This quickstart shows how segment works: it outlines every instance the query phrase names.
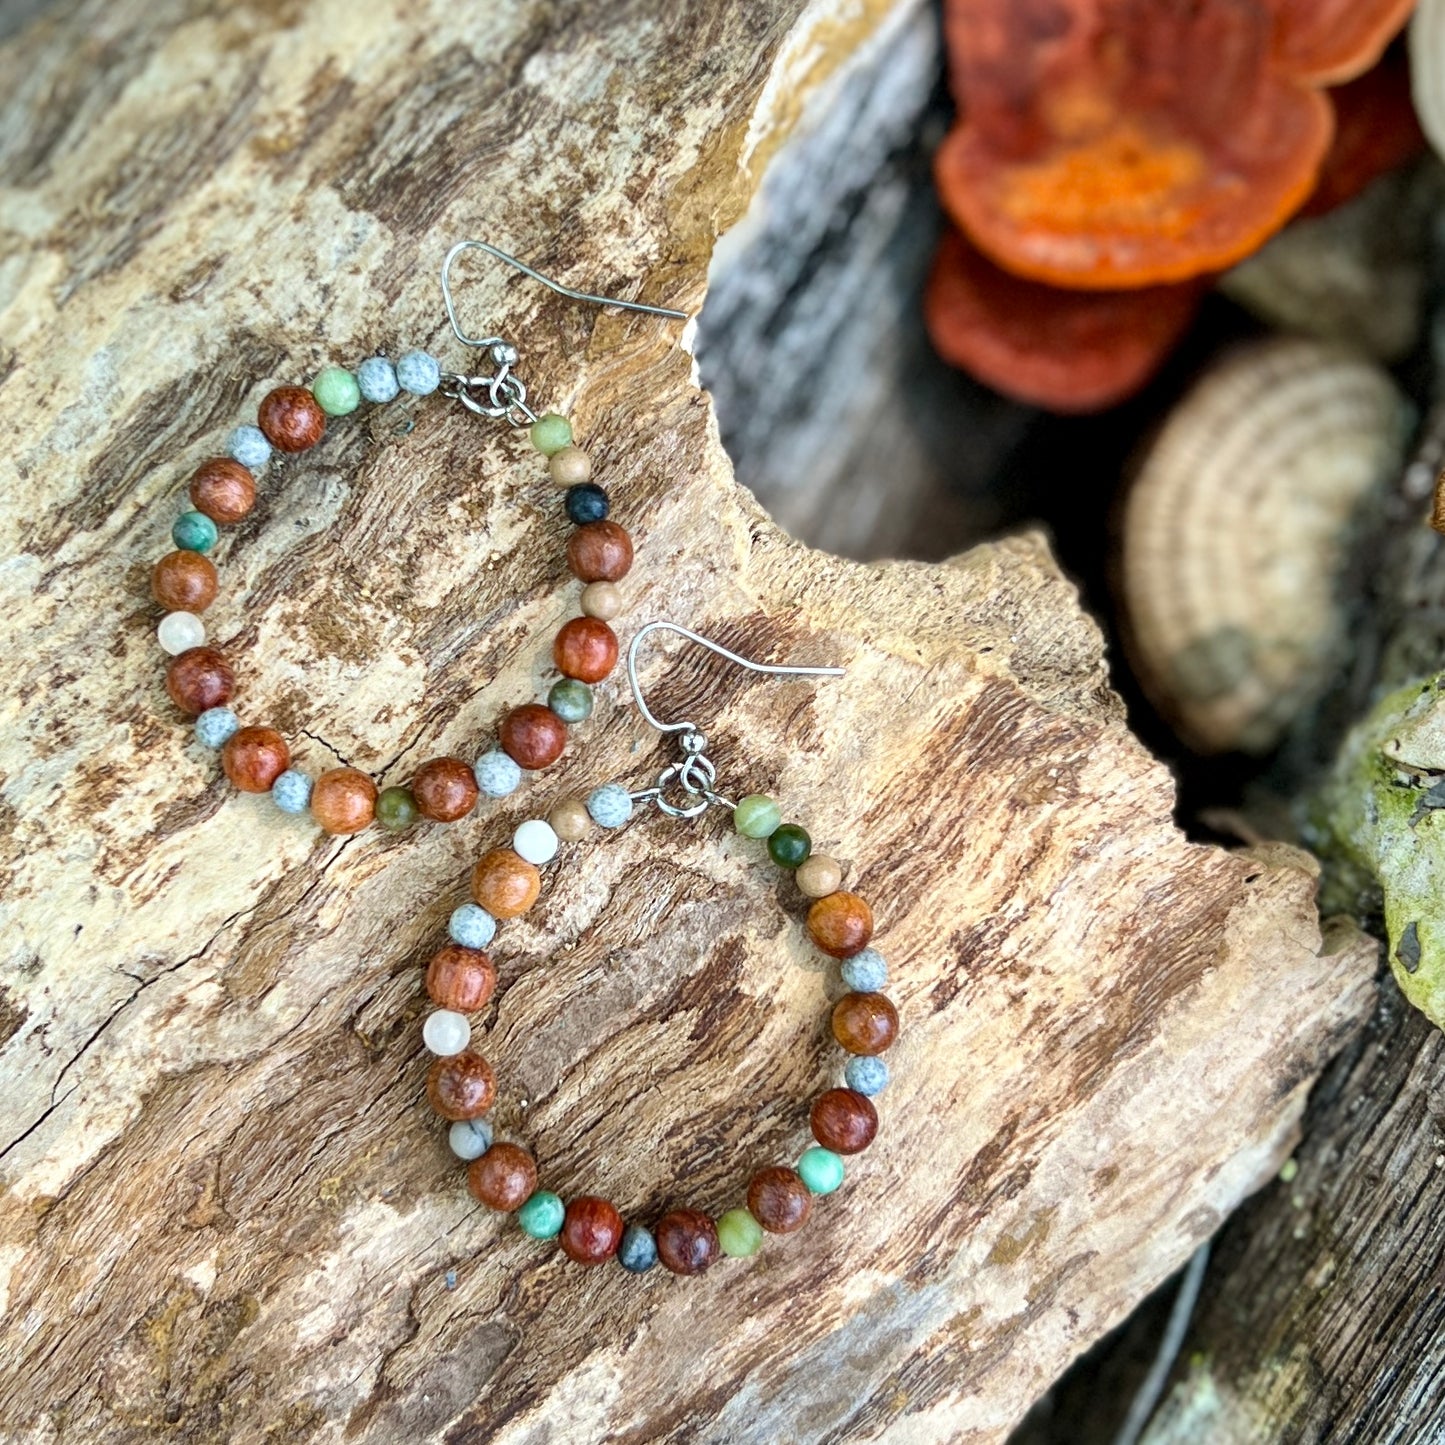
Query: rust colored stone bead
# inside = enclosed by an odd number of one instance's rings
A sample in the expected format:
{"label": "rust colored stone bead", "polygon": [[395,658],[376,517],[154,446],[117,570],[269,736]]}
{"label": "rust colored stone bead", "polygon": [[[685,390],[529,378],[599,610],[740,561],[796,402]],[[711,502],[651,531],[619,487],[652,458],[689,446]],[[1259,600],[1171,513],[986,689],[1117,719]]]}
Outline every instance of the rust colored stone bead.
{"label": "rust colored stone bead", "polygon": [[196,647],[188,650],[173,658],[167,667],[166,684],[168,693],[175,705],[184,712],[195,715],[226,704],[233,695],[235,682],[233,671],[222,653],[212,647]]}
{"label": "rust colored stone bead", "polygon": [[422,817],[439,822],[454,822],[470,812],[478,800],[479,790],[472,768],[459,758],[441,757],[424,762],[413,777],[411,789]]}
{"label": "rust colored stone bead", "polygon": [[427,1086],[428,1099],[436,1112],[448,1120],[457,1121],[479,1117],[491,1107],[496,1095],[496,1077],[491,1066],[483,1056],[469,1049],[461,1053],[435,1059],[428,1073]]}
{"label": "rust colored stone bead", "polygon": [[468,1188],[475,1198],[490,1208],[505,1212],[516,1211],[536,1189],[538,1174],[535,1162],[529,1152],[513,1143],[497,1142],[470,1164],[467,1177]]}
{"label": "rust colored stone bead", "polygon": [[302,451],[314,445],[321,439],[325,429],[325,414],[311,392],[304,388],[287,386],[274,389],[262,401],[258,410],[258,425],[269,441],[279,450],[292,453]]}
{"label": "rust colored stone bead", "polygon": [[848,958],[860,952],[871,940],[873,933],[873,915],[869,904],[858,895],[844,891],[838,891],[816,901],[807,912],[807,927],[812,940],[821,951],[836,958]]}
{"label": "rust colored stone bead", "polygon": [[280,733],[268,727],[251,726],[239,729],[223,745],[221,759],[225,774],[234,786],[243,792],[262,793],[269,791],[278,776],[288,768],[290,761],[289,747]]}
{"label": "rust colored stone bead", "polygon": [[587,616],[570,619],[561,629],[555,639],[553,653],[556,666],[563,675],[589,684],[599,682],[609,675],[618,660],[619,645],[616,635],[605,621]]}
{"label": "rust colored stone bead", "polygon": [[595,1196],[581,1196],[569,1202],[566,1208],[560,1241],[564,1253],[576,1263],[589,1266],[603,1263],[617,1252],[623,1232],[623,1221],[618,1211],[610,1202]]}
{"label": "rust colored stone bead", "polygon": [[218,590],[218,579],[214,564],[206,557],[196,551],[178,550],[165,555],[155,566],[152,576],[152,591],[156,601],[168,611],[183,611],[200,614],[214,601]]}
{"label": "rust colored stone bead", "polygon": [[660,1219],[654,1232],[659,1258],[666,1268],[676,1274],[688,1276],[701,1274],[718,1258],[720,1247],[716,1228],[712,1219],[699,1211],[680,1209],[669,1212]]}
{"label": "rust colored stone bead", "polygon": [[324,772],[314,782],[310,802],[312,814],[323,829],[332,834],[352,834],[360,831],[369,825],[374,818],[377,789],[368,775],[354,768],[343,767]]}
{"label": "rust colored stone bead", "polygon": [[486,952],[449,943],[435,954],[428,965],[425,981],[426,993],[439,1007],[463,1013],[471,1013],[483,1008],[493,995],[497,980],[497,971]]}
{"label": "rust colored stone bead", "polygon": [[811,1112],[811,1127],[816,1140],[825,1148],[844,1155],[859,1153],[870,1145],[876,1136],[878,1121],[876,1109],[869,1098],[851,1089],[835,1088],[825,1092],[814,1101]]}
{"label": "rust colored stone bead", "polygon": [[630,536],[624,528],[609,520],[602,520],[577,527],[568,541],[567,554],[570,567],[576,577],[587,583],[598,581],[617,582],[629,572],[633,559],[633,549]]}
{"label": "rust colored stone bead", "polygon": [[245,466],[229,457],[209,459],[201,465],[192,477],[189,492],[193,507],[219,524],[233,524],[243,519],[254,506],[256,491],[253,476]]}
{"label": "rust colored stone bead", "polygon": [[497,920],[518,917],[530,908],[540,894],[541,878],[539,870],[510,848],[497,848],[486,853],[473,869],[471,884],[474,900]]}
{"label": "rust colored stone bead", "polygon": [[877,993],[848,993],[837,1002],[832,1013],[832,1031],[837,1042],[848,1052],[859,1055],[873,1056],[883,1053],[895,1040],[898,1028],[898,1016],[891,1002],[885,995]]}
{"label": "rust colored stone bead", "polygon": [[766,1231],[780,1234],[793,1232],[805,1224],[811,1213],[813,1196],[797,1172],[791,1168],[777,1166],[761,1169],[750,1182],[747,1197],[747,1207]]}
{"label": "rust colored stone bead", "polygon": [[499,740],[502,748],[521,768],[537,770],[547,767],[561,756],[567,741],[566,724],[549,708],[540,704],[522,704],[506,714],[499,726]]}

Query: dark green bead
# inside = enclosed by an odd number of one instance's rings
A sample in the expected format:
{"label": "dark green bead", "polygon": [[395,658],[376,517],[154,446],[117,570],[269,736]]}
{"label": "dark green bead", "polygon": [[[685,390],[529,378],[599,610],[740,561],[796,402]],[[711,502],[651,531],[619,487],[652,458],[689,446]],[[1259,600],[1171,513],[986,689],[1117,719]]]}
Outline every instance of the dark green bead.
{"label": "dark green bead", "polygon": [[420,817],[419,809],[414,796],[408,788],[395,786],[380,791],[375,804],[375,818],[381,826],[391,831],[402,831],[414,825]]}
{"label": "dark green bead", "polygon": [[177,549],[194,551],[203,554],[210,551],[218,539],[218,530],[214,520],[199,511],[187,511],[178,518],[172,527],[172,539]]}
{"label": "dark green bead", "polygon": [[796,869],[811,855],[811,837],[801,826],[794,824],[783,824],[773,831],[767,841],[768,851],[773,861],[782,868]]}
{"label": "dark green bead", "polygon": [[548,705],[554,713],[569,725],[580,723],[590,717],[593,710],[593,696],[591,688],[585,683],[571,678],[563,678],[553,685],[548,694]]}

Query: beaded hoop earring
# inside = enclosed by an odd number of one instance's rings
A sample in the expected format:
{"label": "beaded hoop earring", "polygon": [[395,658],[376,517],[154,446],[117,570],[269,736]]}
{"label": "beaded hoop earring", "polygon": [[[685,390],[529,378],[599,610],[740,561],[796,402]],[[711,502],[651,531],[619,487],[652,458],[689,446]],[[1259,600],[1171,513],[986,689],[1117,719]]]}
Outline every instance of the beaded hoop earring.
{"label": "beaded hoop earring", "polygon": [[[634,546],[627,531],[609,518],[610,498],[591,478],[592,459],[574,443],[570,422],[557,413],[539,415],[528,406],[526,386],[515,372],[518,349],[500,336],[468,337],[458,322],[450,285],[450,269],[461,251],[475,248],[497,257],[572,299],[685,320],[684,312],[567,289],[484,241],[460,241],[442,265],[442,289],[448,318],[460,343],[486,350],[497,371],[489,376],[444,372],[436,358],[420,350],[407,351],[394,363],[381,354],[368,357],[353,371],[335,365],[324,368],[307,388],[281,385],[262,398],[256,424],[241,424],[229,434],[225,455],[202,461],[189,482],[190,509],[177,518],[171,533],[175,548],[155,565],[152,593],[165,612],[156,631],[162,649],[172,657],[166,672],[167,693],[178,708],[195,717],[196,737],[219,752],[226,776],[241,792],[268,793],[283,813],[311,815],[330,834],[355,834],[373,821],[399,832],[421,819],[452,823],[470,813],[482,795],[500,799],[517,789],[524,770],[541,770],[556,761],[566,747],[568,728],[589,718],[594,705],[592,687],[613,672],[619,644],[609,624],[623,606],[617,584],[631,568]],[[370,777],[358,769],[340,766],[312,778],[294,767],[286,739],[269,726],[244,726],[231,707],[236,677],[228,657],[208,643],[201,615],[218,595],[218,572],[207,555],[219,540],[219,526],[237,524],[250,513],[256,498],[255,477],[275,453],[299,454],[320,442],[330,422],[356,412],[362,402],[384,405],[404,392],[416,398],[440,393],[482,416],[529,428],[531,443],[547,460],[550,477],[565,490],[565,513],[575,527],[565,547],[571,571],[582,583],[581,614],[564,623],[553,644],[553,659],[560,676],[543,703],[525,703],[506,712],[498,726],[498,745],[471,764],[458,757],[436,757],[420,765],[409,785],[378,790]]]}
{"label": "beaded hoop earring", "polygon": [[[558,1239],[567,1258],[587,1266],[615,1257],[628,1272],[643,1273],[659,1261],[676,1275],[700,1275],[721,1255],[755,1255],[767,1233],[789,1234],[808,1221],[814,1198],[837,1190],[844,1178],[844,1158],[871,1145],[879,1124],[874,1099],[889,1081],[882,1055],[897,1037],[898,1014],[885,993],[887,966],[872,945],[873,913],[861,896],[842,890],[842,866],[814,851],[807,831],[783,820],[777,803],[760,794],[734,802],[715,790],[716,767],[706,754],[706,739],[692,722],[661,723],[648,708],[637,679],[636,660],[640,643],[655,630],[672,631],[750,670],[771,674],[838,675],[842,669],[764,665],[746,659],[680,625],[655,620],[639,629],[628,651],[628,677],[642,716],[662,733],[679,733],[682,757],[664,769],[653,785],[635,791],[615,782],[555,805],[547,820],[529,819],[516,828],[510,848],[492,849],[476,864],[470,884],[474,900],[451,914],[450,942],[429,961],[424,988],[436,1008],[423,1022],[423,1043],[436,1056],[427,1076],[427,1095],[434,1110],[449,1122],[449,1147],[468,1164],[467,1186],[476,1199],[494,1210],[516,1214],[521,1229],[536,1240]],[[773,1165],[753,1174],[741,1204],[716,1218],[693,1208],[671,1209],[652,1227],[625,1221],[615,1204],[591,1194],[564,1200],[540,1185],[534,1155],[519,1143],[497,1140],[485,1117],[498,1095],[495,1070],[471,1044],[470,1015],[487,1006],[499,977],[491,957],[465,940],[493,939],[499,921],[522,915],[539,898],[542,867],[556,856],[561,842],[578,842],[593,825],[613,831],[629,821],[637,805],[649,803],[673,818],[698,818],[714,805],[730,809],[738,834],[765,842],[770,860],[793,873],[800,893],[810,901],[805,926],[814,946],[838,961],[846,992],[831,1009],[832,1035],[848,1056],[841,1085],[819,1094],[810,1107],[813,1140],[793,1166]]]}

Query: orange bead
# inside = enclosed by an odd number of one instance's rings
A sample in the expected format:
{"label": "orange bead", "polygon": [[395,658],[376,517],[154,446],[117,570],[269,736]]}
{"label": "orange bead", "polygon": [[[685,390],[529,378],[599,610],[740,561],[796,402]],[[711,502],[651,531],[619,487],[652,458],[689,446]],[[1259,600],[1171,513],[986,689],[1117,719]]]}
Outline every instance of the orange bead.
{"label": "orange bead", "polygon": [[258,425],[273,446],[284,452],[298,452],[318,443],[325,431],[325,414],[311,392],[302,387],[281,387],[269,392],[258,408]]}
{"label": "orange bead", "polygon": [[577,526],[568,542],[567,551],[569,564],[575,576],[586,583],[598,581],[616,582],[627,574],[633,562],[633,548],[630,536],[624,528],[608,519]]}
{"label": "orange bead", "polygon": [[497,970],[485,952],[449,943],[430,959],[424,984],[428,995],[439,1007],[465,1013],[475,1012],[485,1006],[494,992],[497,980]]}
{"label": "orange bead", "polygon": [[194,551],[178,550],[163,556],[152,571],[152,590],[156,601],[169,611],[184,611],[200,614],[215,600],[219,588],[215,565],[206,557]]}
{"label": "orange bead", "polygon": [[234,674],[224,655],[214,648],[197,646],[173,658],[167,667],[166,684],[168,693],[175,705],[186,713],[196,715],[229,702],[234,690]]}
{"label": "orange bead", "polygon": [[832,1014],[832,1029],[835,1039],[845,1050],[856,1055],[875,1056],[884,1052],[895,1040],[898,1028],[898,1018],[895,1008],[886,996],[878,993],[849,993],[837,1001]]}
{"label": "orange bead", "polygon": [[329,833],[343,835],[356,833],[368,826],[374,818],[377,789],[369,776],[355,768],[343,767],[322,773],[314,782],[310,802],[312,814],[323,829]]}
{"label": "orange bead", "polygon": [[617,636],[606,622],[588,615],[570,619],[561,629],[555,639],[553,652],[556,666],[563,675],[589,684],[599,682],[609,675],[618,660],[619,646]]}
{"label": "orange bead", "polygon": [[860,952],[872,939],[874,922],[871,908],[865,900],[853,893],[837,891],[817,900],[808,910],[807,927],[813,942],[823,952],[837,958],[848,958]]}
{"label": "orange bead", "polygon": [[510,1212],[520,1208],[536,1189],[538,1174],[535,1162],[530,1154],[520,1146],[505,1141],[494,1144],[469,1166],[467,1181],[469,1190],[480,1202],[495,1210]]}
{"label": "orange bead", "polygon": [[219,524],[233,524],[243,519],[253,507],[256,494],[253,476],[245,466],[230,457],[211,459],[203,463],[193,475],[189,490],[193,507]]}
{"label": "orange bead", "polygon": [[221,757],[224,771],[234,786],[243,792],[262,793],[269,791],[276,779],[289,766],[290,758],[288,745],[280,733],[270,728],[253,726],[239,729],[223,745]]}
{"label": "orange bead", "polygon": [[496,1095],[496,1078],[490,1064],[479,1054],[469,1050],[458,1054],[435,1059],[428,1073],[427,1090],[429,1101],[436,1112],[448,1120],[457,1121],[479,1117],[491,1107]]}
{"label": "orange bead", "polygon": [[602,1263],[616,1254],[623,1234],[623,1221],[617,1209],[608,1201],[596,1196],[580,1196],[567,1203],[560,1240],[563,1251],[574,1262],[588,1266]]}
{"label": "orange bead", "polygon": [[876,1109],[869,1098],[851,1089],[835,1088],[822,1093],[814,1102],[811,1112],[811,1128],[820,1145],[838,1154],[854,1154],[866,1149],[876,1136],[879,1121]]}
{"label": "orange bead", "polygon": [[473,869],[471,884],[474,900],[497,920],[518,917],[533,905],[540,893],[541,879],[539,870],[509,847],[488,851]]}
{"label": "orange bead", "polygon": [[567,725],[549,708],[540,704],[524,704],[511,710],[501,721],[498,731],[501,747],[521,768],[538,771],[559,759],[567,744]]}
{"label": "orange bead", "polygon": [[411,789],[420,813],[432,821],[451,822],[460,819],[472,810],[480,796],[473,769],[460,759],[452,757],[442,757],[423,763],[412,778]]}

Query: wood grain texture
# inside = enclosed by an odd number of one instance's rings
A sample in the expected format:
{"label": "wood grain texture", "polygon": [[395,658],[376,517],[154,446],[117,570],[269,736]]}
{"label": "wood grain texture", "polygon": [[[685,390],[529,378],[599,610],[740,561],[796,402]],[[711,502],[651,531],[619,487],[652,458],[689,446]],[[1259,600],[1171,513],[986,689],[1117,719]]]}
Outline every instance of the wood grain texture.
{"label": "wood grain texture", "polygon": [[[145,582],[192,468],[267,389],[372,351],[430,344],[452,363],[432,277],[454,238],[486,235],[574,282],[696,310],[714,235],[742,210],[768,150],[827,57],[879,22],[880,6],[551,4],[202,7],[122,0],[36,21],[0,49],[3,218],[4,601],[15,643],[0,656],[6,869],[0,1113],[0,1425],[13,1440],[997,1440],[1063,1365],[1176,1266],[1289,1149],[1308,1083],[1370,1005],[1374,950],[1347,931],[1321,933],[1300,855],[1237,856],[1185,843],[1171,823],[1171,779],[1132,739],[1106,682],[1099,635],[1037,537],[1006,540],[940,566],[846,564],[788,542],[734,483],[686,355],[657,323],[590,312],[479,269],[461,290],[465,315],[507,326],[538,400],[570,411],[640,549],[619,629],[661,612],[755,656],[848,664],[833,684],[749,680],[696,653],[649,669],[658,705],[705,719],[728,788],[773,790],[874,902],[904,1024],[878,1141],[800,1235],[693,1282],[577,1269],[472,1203],[424,1100],[421,973],[475,858],[567,788],[647,779],[663,757],[613,683],[557,773],[462,826],[332,840],[227,787],[165,701]],[[608,1195],[629,1215],[738,1204],[750,1172],[805,1145],[808,1098],[838,1075],[825,1021],[837,974],[802,943],[801,903],[719,819],[691,828],[648,818],[559,867],[539,909],[506,930],[486,1048],[502,1079],[498,1126],[536,1147],[545,1183]],[[478,751],[503,707],[538,695],[554,626],[575,607],[554,490],[522,442],[437,402],[363,417],[264,476],[256,510],[225,544],[213,632],[237,659],[242,715],[280,728],[310,771],[345,761],[391,784],[428,756]]]}

